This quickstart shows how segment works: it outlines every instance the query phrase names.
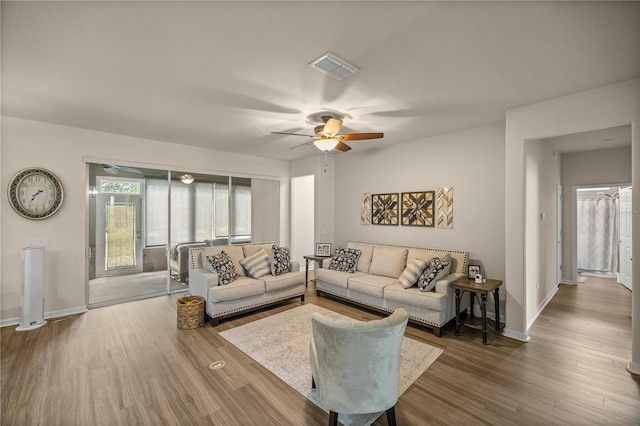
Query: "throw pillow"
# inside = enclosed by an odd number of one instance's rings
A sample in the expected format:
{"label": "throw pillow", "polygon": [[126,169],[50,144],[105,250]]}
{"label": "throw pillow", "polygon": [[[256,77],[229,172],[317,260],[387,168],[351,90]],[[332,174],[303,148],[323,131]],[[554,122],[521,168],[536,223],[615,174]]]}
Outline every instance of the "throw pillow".
{"label": "throw pillow", "polygon": [[240,260],[240,264],[244,267],[249,275],[253,278],[259,278],[269,273],[268,256],[264,249],[261,249],[249,257]]}
{"label": "throw pillow", "polygon": [[435,287],[437,281],[448,273],[450,269],[450,261],[442,261],[439,257],[435,257],[427,263],[425,268],[418,280],[418,286],[422,292],[432,291]]}
{"label": "throw pillow", "polygon": [[235,268],[232,261],[228,255],[223,251],[222,252],[213,256],[206,256],[207,260],[211,265],[218,275],[219,285],[225,285],[233,281],[237,278],[237,274]]}
{"label": "throw pillow", "polygon": [[356,270],[359,258],[361,254],[361,250],[348,248],[344,248],[338,247],[335,252],[330,264],[329,269],[341,271],[343,272],[354,273]]}
{"label": "throw pillow", "polygon": [[273,245],[272,249],[274,258],[272,268],[272,274],[276,276],[289,272],[290,264],[290,252],[288,247],[284,246],[280,247]]}
{"label": "throw pillow", "polygon": [[422,273],[427,263],[426,261],[419,259],[413,259],[407,263],[407,265],[404,271],[400,277],[399,281],[403,288],[407,289],[415,285]]}

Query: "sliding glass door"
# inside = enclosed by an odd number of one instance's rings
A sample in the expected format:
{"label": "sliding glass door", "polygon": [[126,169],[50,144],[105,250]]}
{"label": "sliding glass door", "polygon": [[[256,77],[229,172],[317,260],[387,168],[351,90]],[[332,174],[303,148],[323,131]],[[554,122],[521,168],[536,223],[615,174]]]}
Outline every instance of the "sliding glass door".
{"label": "sliding glass door", "polygon": [[[140,298],[188,290],[189,248],[210,245],[237,244],[251,242],[255,224],[262,238],[275,241],[279,232],[279,183],[248,178],[212,175],[183,171],[160,170],[104,164],[89,164],[89,212],[90,222],[88,251],[90,255],[89,278],[89,306],[94,307],[118,302],[124,298]],[[104,299],[100,287],[114,294]],[[125,292],[113,292],[117,281]],[[255,221],[254,209],[259,211],[259,222]],[[151,284],[153,289],[146,288]]]}

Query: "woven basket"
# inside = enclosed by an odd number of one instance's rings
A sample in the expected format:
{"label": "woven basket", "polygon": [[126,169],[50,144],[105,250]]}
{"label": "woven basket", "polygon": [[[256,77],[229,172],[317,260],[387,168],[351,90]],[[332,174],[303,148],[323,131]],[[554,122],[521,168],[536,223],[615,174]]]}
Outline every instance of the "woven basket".
{"label": "woven basket", "polygon": [[188,294],[177,300],[177,328],[182,330],[187,329],[193,329],[204,325],[204,305],[205,299],[200,296],[192,296]]}

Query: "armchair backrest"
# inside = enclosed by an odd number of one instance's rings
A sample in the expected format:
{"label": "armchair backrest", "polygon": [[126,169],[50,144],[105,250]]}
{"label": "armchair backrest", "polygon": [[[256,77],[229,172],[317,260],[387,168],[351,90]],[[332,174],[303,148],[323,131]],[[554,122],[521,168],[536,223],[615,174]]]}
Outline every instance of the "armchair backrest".
{"label": "armchair backrest", "polygon": [[315,312],[312,317],[312,326],[313,338],[310,346],[312,370],[320,400],[328,409],[339,413],[358,414],[384,411],[394,406],[398,398],[398,389],[402,340],[408,319],[408,313],[401,307],[384,319],[365,322],[351,319],[334,319]]}

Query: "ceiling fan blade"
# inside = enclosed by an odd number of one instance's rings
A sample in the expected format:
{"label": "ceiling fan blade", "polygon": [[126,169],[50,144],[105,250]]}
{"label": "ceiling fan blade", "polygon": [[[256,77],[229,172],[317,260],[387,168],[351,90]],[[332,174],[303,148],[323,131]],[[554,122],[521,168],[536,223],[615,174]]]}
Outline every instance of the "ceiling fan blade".
{"label": "ceiling fan blade", "polygon": [[382,138],[384,137],[384,133],[354,133],[350,134],[345,134],[337,136],[343,140],[358,140],[377,139]]}
{"label": "ceiling fan blade", "polygon": [[342,142],[338,142],[334,149],[338,150],[339,151],[346,152],[352,149],[351,147],[346,144]]}
{"label": "ceiling fan blade", "polygon": [[303,143],[290,148],[290,150],[294,149],[307,145],[313,144],[316,141],[310,141]]}
{"label": "ceiling fan blade", "polygon": [[302,136],[312,138],[316,138],[316,136],[312,135],[300,134],[296,133],[282,132],[271,132],[272,134],[291,135],[298,136]]}
{"label": "ceiling fan blade", "polygon": [[339,132],[342,126],[342,120],[337,119],[333,118],[329,118],[325,123],[323,132],[326,136],[333,137]]}

